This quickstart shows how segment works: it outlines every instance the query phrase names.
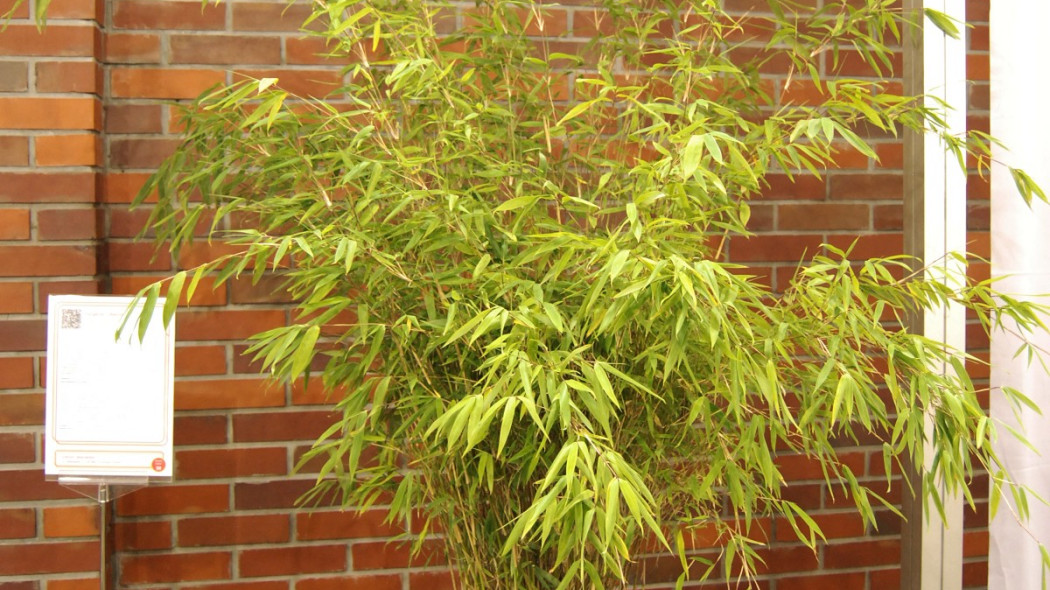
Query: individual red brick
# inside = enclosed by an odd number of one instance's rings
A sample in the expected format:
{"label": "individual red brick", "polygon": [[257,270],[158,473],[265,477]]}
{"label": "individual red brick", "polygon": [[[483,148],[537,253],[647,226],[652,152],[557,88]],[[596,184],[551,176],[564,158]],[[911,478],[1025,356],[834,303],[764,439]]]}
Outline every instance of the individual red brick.
{"label": "individual red brick", "polygon": [[247,549],[240,552],[238,565],[240,574],[245,577],[258,577],[282,575],[297,575],[322,572],[341,572],[347,568],[347,553],[345,544],[333,545],[290,546],[268,549]]}
{"label": "individual red brick", "polygon": [[252,278],[246,276],[239,279],[234,279],[228,282],[231,296],[231,302],[240,304],[257,303],[290,303],[295,301],[288,291],[286,278],[275,274],[264,274],[258,282],[253,283]]}
{"label": "individual red brick", "polygon": [[[0,545],[0,576],[6,575],[10,576],[55,573],[92,571],[98,566],[98,542],[59,542],[57,543],[44,543]],[[61,555],[61,560],[55,557]]]}
{"label": "individual red brick", "polygon": [[0,128],[15,129],[98,129],[100,121],[100,105],[97,99],[92,97],[74,98],[14,98],[0,97]]}
{"label": "individual red brick", "polygon": [[988,530],[972,530],[964,532],[963,543],[963,557],[975,557],[980,558],[988,555],[990,539]]}
{"label": "individual red brick", "polygon": [[456,585],[454,572],[448,571],[420,571],[409,573],[409,590],[454,590],[460,586]]}
{"label": "individual red brick", "polygon": [[[255,359],[256,354],[248,351],[250,345],[244,344],[235,344],[233,347],[233,372],[236,374],[244,374],[257,375],[266,372],[261,359]],[[296,384],[302,382],[298,381],[292,384],[293,392],[293,397]]]}
{"label": "individual red brick", "polygon": [[[401,590],[402,586],[400,574],[388,574],[386,575],[351,575],[321,578],[309,578],[296,581],[295,590]],[[426,587],[430,590],[440,590],[436,587]]]}
{"label": "individual red brick", "polygon": [[781,204],[778,209],[778,229],[782,231],[843,230],[865,230],[870,228],[869,215],[869,206],[864,204],[822,203],[807,203],[803,204]]}
{"label": "individual red brick", "polygon": [[865,577],[863,572],[845,573],[829,573],[813,575],[784,577],[777,578],[777,590],[841,590],[865,587]]}
{"label": "individual red brick", "polygon": [[0,432],[0,464],[32,463],[36,460],[35,435],[31,433]]}
{"label": "individual red brick", "polygon": [[[772,547],[761,548],[756,551],[761,561],[756,566],[757,574],[770,574],[820,570],[819,555],[812,549],[803,545],[780,545]],[[733,576],[743,574],[739,572]]]}
{"label": "individual red brick", "polygon": [[148,487],[118,499],[116,505],[116,513],[121,516],[133,516],[225,512],[229,507],[229,490],[227,485],[219,484],[203,484],[201,485],[172,485]]}
{"label": "individual red brick", "polygon": [[858,542],[828,544],[824,551],[824,567],[831,569],[841,569],[859,567],[866,567],[899,563],[900,555],[900,539],[866,539]]}
{"label": "individual red brick", "polygon": [[[33,305],[32,284],[19,282],[0,282],[0,313],[6,314],[19,313],[31,313],[33,310]],[[3,383],[3,377],[0,373],[0,383]],[[1,384],[0,388],[4,388]]]}
{"label": "individual red brick", "polygon": [[0,14],[8,15],[10,12],[10,18],[15,19],[30,19],[30,5],[24,2],[20,3],[16,6],[16,0],[0,0]]}
{"label": "individual red brick", "polygon": [[92,61],[77,62],[67,61],[59,62],[40,62],[36,64],[36,78],[35,87],[38,92],[61,93],[67,92],[100,94],[101,82],[101,71],[98,65]]}
{"label": "individual red brick", "polygon": [[292,4],[265,2],[238,2],[233,5],[232,25],[234,31],[255,31],[260,32],[267,31],[276,32],[297,31],[312,11],[310,6],[305,4]]}
{"label": "individual red brick", "polygon": [[808,176],[795,176],[793,179],[781,174],[771,174],[764,177],[769,186],[762,191],[763,197],[767,199],[814,200],[821,200],[825,198],[826,187],[824,180]]}
{"label": "individual red brick", "polygon": [[235,582],[208,584],[188,586],[183,586],[188,590],[289,590],[289,582],[285,581],[269,581],[255,580],[250,582]]}
{"label": "individual red brick", "polygon": [[[296,467],[296,473],[315,475],[319,473],[322,466],[330,459],[330,455],[324,452],[315,454],[307,461],[303,464],[303,459],[313,448],[313,443],[298,445],[294,451],[294,459],[293,463]],[[375,466],[378,451],[376,447],[369,445],[363,450],[360,463],[365,466]]]}
{"label": "individual red brick", "polygon": [[112,134],[149,133],[162,133],[163,106],[152,104],[108,104],[106,108],[105,131]]}
{"label": "individual red brick", "polygon": [[226,372],[226,348],[222,346],[210,346],[181,346],[176,349],[175,360],[175,371],[177,376],[194,375],[209,375],[222,374]]}
{"label": "individual red brick", "polygon": [[124,585],[226,579],[230,578],[232,561],[230,552],[208,552],[203,553],[173,554],[169,553],[159,554],[124,555],[120,557],[120,583]]}
{"label": "individual red brick", "polygon": [[0,590],[40,590],[40,587],[36,581],[17,581],[13,582],[0,582]]}
{"label": "individual red brick", "polygon": [[898,143],[878,143],[873,146],[878,157],[876,164],[877,168],[891,170],[902,169],[904,165],[903,158],[903,146]]}
{"label": "individual red brick", "polygon": [[[17,426],[42,425],[44,421],[44,395],[35,393],[29,394],[6,394],[0,395],[0,426]],[[4,481],[0,481],[0,488],[3,488]],[[5,478],[9,475],[5,471]]]}
{"label": "individual red brick", "polygon": [[26,63],[18,62],[6,62],[0,62],[0,92],[25,92],[28,88],[28,69]]}
{"label": "individual red brick", "polygon": [[[0,166],[8,167],[27,166],[29,162],[29,144],[28,137],[5,135],[0,135]],[[2,66],[0,66],[0,76],[2,76]]]}
{"label": "individual red brick", "polygon": [[266,64],[281,63],[281,38],[274,36],[225,35],[172,35],[169,40],[170,46],[170,61],[174,64]]}
{"label": "individual red brick", "polygon": [[49,538],[64,537],[77,537],[94,536],[99,533],[98,521],[99,517],[98,504],[82,506],[57,506],[44,508],[44,535]]}
{"label": "individual red brick", "polygon": [[386,522],[387,510],[373,509],[361,513],[356,510],[324,511],[305,511],[297,514],[296,531],[296,538],[300,540],[389,538],[405,533],[405,527]]}
{"label": "individual red brick", "polygon": [[440,540],[425,541],[419,553],[415,558],[411,554],[411,544],[404,542],[372,541],[354,543],[351,547],[351,552],[354,570],[394,569],[412,566],[429,566],[442,565],[447,563]]}
{"label": "individual red brick", "polygon": [[47,580],[47,590],[101,590],[101,586],[98,577],[73,578],[67,579],[53,579]]}
{"label": "individual red brick", "polygon": [[[864,536],[865,531],[865,523],[859,514],[854,511],[829,514],[811,514],[813,518],[827,539],[838,539]],[[775,540],[789,542],[796,542],[798,538],[789,523],[785,521],[778,521]],[[808,534],[808,528],[799,520],[798,525],[803,534]]]}
{"label": "individual red brick", "polygon": [[5,320],[4,325],[4,331],[0,335],[0,351],[4,352],[15,351],[40,351],[45,349],[46,339],[46,320]]}
{"label": "individual red brick", "polygon": [[166,138],[151,137],[145,138],[110,139],[109,162],[111,166],[120,169],[149,168],[156,168],[162,163],[164,159],[171,155],[179,144],[181,140]]}
{"label": "individual red brick", "polygon": [[186,69],[157,69],[139,68],[135,69],[119,68],[111,71],[111,90],[114,97],[125,98],[194,99],[206,90],[225,81],[225,73],[218,70]]}
{"label": "individual red brick", "polygon": [[11,539],[32,537],[36,535],[36,522],[35,511],[31,508],[0,508],[0,539]]}
{"label": "individual red brick", "polygon": [[179,446],[214,444],[225,444],[227,440],[226,432],[227,428],[227,417],[223,415],[208,416],[188,415],[175,416],[174,435],[174,445]]}
{"label": "individual red brick", "polygon": [[888,204],[886,205],[878,205],[873,208],[873,229],[877,231],[901,231],[903,228],[903,207],[899,204]]}
{"label": "individual red brick", "polygon": [[220,311],[189,311],[177,315],[177,332],[181,340],[221,340],[244,339],[267,330],[284,325],[285,321],[285,312],[280,310],[224,310]]}
{"label": "individual red brick", "polygon": [[159,35],[142,33],[123,33],[111,32],[107,35],[106,52],[106,63],[113,64],[155,64],[161,62],[161,44]]}
{"label": "individual red brick", "polygon": [[328,54],[335,48],[335,44],[327,44],[323,39],[315,37],[289,38],[285,40],[286,52],[286,61],[288,65],[334,65],[351,61],[343,57],[329,58]]}
{"label": "individual red brick", "polygon": [[746,239],[733,239],[730,244],[730,257],[734,262],[771,261],[797,262],[805,255],[811,256],[819,252],[822,241],[819,236],[779,235],[757,235]]}
{"label": "individual red brick", "polygon": [[173,546],[172,537],[172,523],[168,521],[146,521],[137,519],[131,521],[114,523],[113,528],[113,536],[115,548],[118,552],[125,552],[168,549]]}
{"label": "individual red brick", "polygon": [[95,209],[44,209],[37,212],[37,238],[41,240],[83,240],[94,239],[100,235],[98,213]]}
{"label": "individual red brick", "polygon": [[232,416],[234,441],[241,442],[313,440],[319,436],[338,419],[338,415],[327,411],[281,411],[269,413],[243,413]]}
{"label": "individual red brick", "polygon": [[95,274],[96,268],[95,249],[88,246],[0,246],[0,259],[5,260],[5,264],[0,265],[0,276],[26,277],[31,276],[60,276],[64,275],[91,276]]}
{"label": "individual red brick", "polygon": [[61,135],[40,136],[36,138],[36,165],[44,167],[55,166],[96,166],[100,164],[101,146],[101,138],[94,134],[67,134]]}
{"label": "individual red brick", "polygon": [[222,256],[235,255],[246,251],[244,246],[228,244],[223,242],[203,240],[186,245],[179,251],[178,260],[179,266],[183,268],[192,268],[212,261]]}
{"label": "individual red brick", "polygon": [[[192,305],[197,306],[211,306],[222,305],[226,303],[226,295],[225,286],[214,287],[214,277],[205,277],[199,283],[192,299],[187,300],[188,293],[186,289],[180,294],[180,306]],[[111,281],[111,294],[123,294],[132,295],[155,282],[160,277],[152,276],[116,276]],[[169,283],[162,284],[161,294],[166,294]],[[159,256],[166,258],[166,254],[159,254]],[[180,311],[179,313],[191,313]]]}
{"label": "individual red brick", "polygon": [[223,517],[182,519],[178,524],[178,543],[180,547],[189,547],[270,543],[282,543],[288,541],[290,534],[289,514],[281,515],[243,515]]}
{"label": "individual red brick", "polygon": [[[875,60],[881,70],[881,74],[877,73],[863,58],[859,52],[850,50],[839,51],[839,62],[836,72],[841,76],[855,78],[865,77],[878,78],[892,78],[895,73],[900,74],[903,70],[903,61],[904,57],[903,52],[889,53],[890,64],[889,68],[881,61]],[[832,68],[830,60],[827,67]]]}
{"label": "individual red brick", "polygon": [[0,203],[89,203],[93,202],[95,193],[95,175],[89,172],[5,173],[0,172]]}
{"label": "individual red brick", "polygon": [[341,392],[328,390],[324,385],[321,380],[316,378],[310,380],[305,386],[301,380],[295,381],[292,385],[291,397],[293,405],[326,405],[334,403],[341,399],[343,394]]}
{"label": "individual red brick", "polygon": [[279,407],[285,405],[285,395],[282,387],[270,383],[263,379],[223,379],[219,380],[184,380],[175,382],[175,410],[186,410],[242,408]]}
{"label": "individual red brick", "polygon": [[0,209],[0,240],[27,240],[30,236],[30,214],[28,209],[17,208],[19,209]]}
{"label": "individual red brick", "polygon": [[339,71],[327,69],[323,70],[291,69],[243,69],[236,72],[233,80],[237,81],[245,78],[256,80],[264,78],[274,78],[278,80],[276,86],[294,95],[302,97],[325,97],[341,86],[342,77]]}
{"label": "individual red brick", "polygon": [[9,24],[0,37],[0,55],[83,57],[93,57],[95,45],[95,27],[87,24],[59,24],[53,23],[40,31],[35,25],[25,24]]}
{"label": "individual red brick", "polygon": [[903,235],[898,233],[886,233],[857,236],[853,235],[843,235],[829,236],[827,240],[828,244],[841,250],[850,249],[852,260],[861,260],[874,257],[882,257],[898,255],[903,253]]}
{"label": "individual red brick", "polygon": [[846,174],[841,173],[829,175],[829,194],[831,198],[839,200],[898,200],[902,198],[903,192],[903,177],[896,174]]}
{"label": "individual red brick", "polygon": [[123,0],[114,3],[113,14],[113,23],[116,28],[133,29],[182,29],[199,30],[222,29],[225,25],[225,7],[210,2],[204,5],[194,1]]}
{"label": "individual red brick", "polygon": [[[113,272],[144,271],[165,271],[171,268],[170,256],[165,252],[159,252],[151,242],[107,242],[106,247],[106,258],[109,262],[109,270]],[[112,288],[114,293],[124,293],[137,290],[148,283],[130,278],[121,278],[125,281],[120,286]]]}
{"label": "individual red brick", "polygon": [[[129,211],[124,208],[116,208],[108,212],[109,220],[109,238],[133,238],[139,235],[140,231],[145,228],[149,217],[149,213],[148,209],[140,207],[133,211]],[[147,238],[152,234],[146,234]]]}
{"label": "individual red brick", "polygon": [[176,452],[176,475],[180,480],[218,478],[245,477],[263,475],[285,475],[288,471],[286,450],[283,448],[269,447],[264,448],[230,449],[184,450]]}
{"label": "individual red brick", "polygon": [[295,507],[298,500],[313,487],[313,480],[295,479],[284,479],[260,483],[236,483],[234,490],[234,502],[236,510],[270,509],[291,508]]}
{"label": "individual red brick", "polygon": [[988,581],[988,561],[973,561],[963,563],[962,583],[964,588],[985,588]]}
{"label": "individual red brick", "polygon": [[[0,389],[23,389],[32,387],[34,382],[33,367],[33,359],[30,357],[0,357]],[[0,297],[3,297],[4,290],[0,288]]]}
{"label": "individual red brick", "polygon": [[102,292],[100,279],[93,279],[69,280],[57,280],[42,282],[38,282],[38,299],[37,306],[41,313],[46,313],[48,309],[50,295],[96,295]]}

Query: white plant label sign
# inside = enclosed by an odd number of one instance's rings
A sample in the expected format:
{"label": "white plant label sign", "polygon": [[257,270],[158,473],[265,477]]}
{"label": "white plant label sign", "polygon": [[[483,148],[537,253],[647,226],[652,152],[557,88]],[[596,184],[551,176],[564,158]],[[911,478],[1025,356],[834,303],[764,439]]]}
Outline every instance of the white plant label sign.
{"label": "white plant label sign", "polygon": [[136,328],[141,302],[118,339],[116,333],[133,298],[112,296],[50,296],[49,301],[47,354],[45,438],[45,474],[49,479],[70,476],[97,478],[116,477],[170,478],[172,474],[174,326],[173,321],[165,330],[161,317],[164,300],[158,301],[144,338],[140,339]]}

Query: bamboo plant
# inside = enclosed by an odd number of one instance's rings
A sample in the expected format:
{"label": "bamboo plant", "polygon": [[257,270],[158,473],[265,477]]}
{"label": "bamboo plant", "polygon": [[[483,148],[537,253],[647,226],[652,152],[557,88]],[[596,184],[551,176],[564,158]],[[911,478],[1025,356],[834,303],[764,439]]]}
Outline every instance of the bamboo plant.
{"label": "bamboo plant", "polygon": [[[766,17],[732,18],[717,0],[652,1],[600,0],[594,7],[610,31],[584,45],[544,35],[550,5],[521,0],[487,0],[474,5],[416,0],[317,0],[304,30],[322,37],[345,71],[345,84],[325,98],[292,96],[274,79],[242,82],[208,92],[184,110],[184,142],[142,189],[140,203],[156,195],[149,224],[159,244],[175,253],[202,231],[240,249],[143,290],[148,310],[167,289],[166,314],[207,275],[219,283],[280,273],[295,301],[295,322],[255,336],[252,351],[276,380],[321,379],[331,391],[340,416],[305,459],[322,462],[315,492],[359,508],[387,503],[393,519],[416,517],[420,540],[434,533],[444,540],[464,589],[613,588],[644,581],[636,556],[663,548],[681,555],[684,581],[717,569],[754,573],[763,540],[752,527],[759,518],[775,517],[811,547],[823,534],[807,511],[787,498],[778,455],[799,454],[818,464],[828,485],[849,499],[871,527],[887,486],[862,481],[839,457],[843,442],[877,437],[888,475],[903,461],[924,466],[924,442],[937,454],[924,478],[971,497],[966,484],[981,469],[993,474],[993,505],[1006,479],[990,443],[997,436],[965,371],[966,355],[899,328],[908,313],[949,302],[965,305],[987,331],[1007,321],[1021,332],[1043,328],[1037,308],[997,296],[988,281],[934,281],[905,257],[851,261],[849,253],[828,247],[807,260],[780,292],[727,257],[728,245],[748,238],[749,202],[763,193],[769,173],[820,177],[845,149],[876,159],[870,138],[909,131],[942,134],[946,148],[987,168],[990,137],[948,137],[936,112],[872,79],[849,79],[837,74],[847,49],[879,75],[888,71],[905,19],[887,0],[829,1],[816,10],[772,0]],[[811,85],[817,99],[793,104],[759,74],[770,63],[787,63],[789,79]],[[698,528],[714,539],[720,559],[694,562],[688,541]],[[1015,173],[1025,197],[1042,196],[1022,172]],[[951,367],[945,376],[928,370],[934,362]],[[1030,403],[1018,392],[1005,392],[1019,405]],[[948,31],[953,23],[930,13]]]}

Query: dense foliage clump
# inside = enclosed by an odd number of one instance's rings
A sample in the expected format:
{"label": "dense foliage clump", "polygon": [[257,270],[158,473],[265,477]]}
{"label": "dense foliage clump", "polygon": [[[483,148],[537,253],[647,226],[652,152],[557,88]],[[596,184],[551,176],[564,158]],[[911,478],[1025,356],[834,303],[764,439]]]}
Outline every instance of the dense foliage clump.
{"label": "dense foliage clump", "polygon": [[[422,535],[439,530],[467,588],[607,588],[638,576],[629,565],[639,550],[661,545],[685,552],[691,528],[716,534],[724,561],[752,572],[756,558],[752,521],[775,514],[811,546],[822,534],[803,508],[785,498],[777,455],[797,452],[813,459],[871,525],[881,498],[839,460],[835,443],[873,435],[884,441],[884,462],[922,464],[927,435],[938,450],[927,478],[960,490],[978,465],[1000,472],[989,441],[995,436],[965,372],[962,353],[898,329],[905,314],[950,302],[971,308],[989,330],[1005,314],[1025,330],[1039,323],[1032,308],[1017,302],[997,303],[988,284],[930,279],[903,258],[848,262],[848,253],[830,249],[801,267],[782,294],[725,260],[725,244],[748,236],[749,200],[763,190],[767,174],[820,175],[844,148],[875,158],[868,132],[940,131],[939,117],[915,97],[892,94],[877,81],[836,77],[841,50],[850,49],[878,72],[887,67],[904,21],[888,1],[830,2],[810,13],[773,1],[771,15],[742,23],[723,12],[716,0],[669,2],[601,1],[594,10],[611,33],[585,44],[544,37],[546,5],[524,1],[491,0],[472,7],[417,0],[318,1],[306,28],[327,39],[334,58],[346,60],[346,85],[324,99],[289,96],[274,79],[241,83],[205,95],[185,112],[185,141],[142,191],[160,195],[150,221],[159,241],[178,251],[205,224],[213,237],[243,246],[237,253],[177,274],[166,283],[170,295],[193,290],[208,272],[223,280],[280,271],[297,303],[296,322],[256,336],[254,351],[276,378],[296,379],[323,357],[321,380],[337,393],[340,417],[307,458],[323,458],[317,493],[334,490],[351,507],[389,501],[394,519],[424,508]],[[819,100],[794,105],[758,76],[765,63],[786,58],[791,76],[812,85]],[[949,149],[986,156],[981,141],[944,137]],[[740,45],[751,33],[762,36],[766,46]],[[150,307],[160,292],[159,284],[143,293]]]}

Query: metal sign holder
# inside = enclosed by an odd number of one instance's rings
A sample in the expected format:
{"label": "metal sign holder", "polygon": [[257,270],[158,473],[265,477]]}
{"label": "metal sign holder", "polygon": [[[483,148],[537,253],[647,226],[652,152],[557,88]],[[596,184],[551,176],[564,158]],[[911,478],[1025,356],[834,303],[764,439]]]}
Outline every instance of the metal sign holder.
{"label": "metal sign holder", "polygon": [[100,585],[104,590],[113,586],[108,578],[108,503],[154,483],[171,482],[173,473],[173,425],[174,323],[164,327],[159,314],[165,303],[159,298],[144,332],[135,329],[138,317],[144,312],[144,303],[129,297],[101,296],[53,296],[49,297],[45,433],[45,478],[99,504]]}

